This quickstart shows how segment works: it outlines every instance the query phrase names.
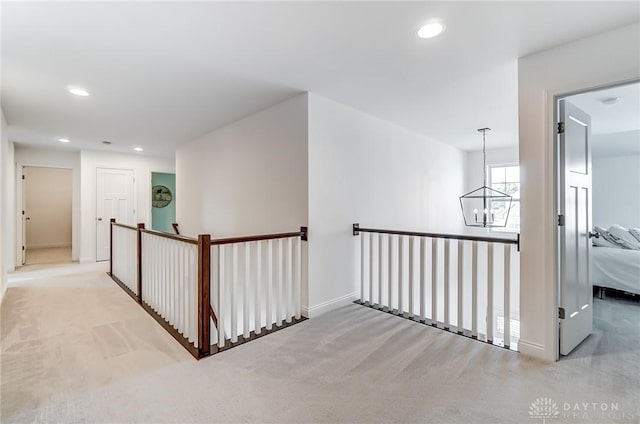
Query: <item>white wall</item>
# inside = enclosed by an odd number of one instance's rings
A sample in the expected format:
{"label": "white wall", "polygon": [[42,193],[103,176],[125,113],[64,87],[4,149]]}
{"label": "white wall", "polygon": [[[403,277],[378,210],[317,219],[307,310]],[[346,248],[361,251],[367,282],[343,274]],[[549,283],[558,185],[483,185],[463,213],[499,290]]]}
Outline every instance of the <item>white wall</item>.
{"label": "white wall", "polygon": [[640,155],[624,155],[626,156],[602,157],[594,157],[592,161],[593,185],[592,205],[593,213],[593,224],[607,228],[612,225],[617,224],[627,228],[640,228]]}
{"label": "white wall", "polygon": [[266,109],[201,137],[180,147],[176,152],[177,220],[184,234],[194,236],[200,233],[210,234],[215,238],[265,233],[294,231],[307,224],[307,95],[303,94]]}
{"label": "white wall", "polygon": [[[140,155],[132,155],[91,151],[80,151],[80,189],[82,194],[80,201],[81,212],[80,219],[80,262],[91,262],[96,260],[96,207],[97,203],[96,194],[96,178],[97,168],[130,169],[135,171],[136,222],[149,224],[151,212],[151,171],[175,173],[175,165],[173,159],[151,157]],[[175,197],[180,198],[179,190]]]}
{"label": "white wall", "polygon": [[13,175],[14,171],[13,160],[13,144],[9,142],[7,134],[7,125],[5,117],[0,108],[0,302],[3,300],[6,288],[7,272],[13,269],[14,260],[12,254],[14,241],[14,237],[12,205],[14,201],[13,189],[14,179]]}
{"label": "white wall", "polygon": [[553,124],[554,96],[592,87],[628,80],[640,78],[640,23],[629,26],[537,53],[519,60],[519,150],[522,182],[521,219],[521,329],[520,352],[548,360],[555,360],[557,349],[557,312],[555,276],[555,253],[556,215],[554,201],[554,138]]}
{"label": "white wall", "polygon": [[[80,189],[80,153],[76,151],[28,146],[16,144],[15,151],[15,162],[19,167],[26,166],[46,167],[55,168],[63,168],[72,170],[72,214],[71,226],[72,238],[72,260],[77,261],[80,255],[80,198],[81,194]],[[18,180],[18,185],[12,184],[16,187],[18,207],[14,207],[13,216],[13,227],[17,229],[16,234],[16,243],[11,247],[16,265],[21,265],[21,255],[15,253],[19,253],[23,244],[21,227],[22,225],[22,218],[19,213],[22,206],[22,182]],[[21,173],[23,169],[17,169]]]}
{"label": "white wall", "polygon": [[29,220],[26,224],[26,236],[25,245],[26,249],[56,247],[71,247],[72,237],[72,222],[73,174],[71,169],[36,167],[25,167],[23,173],[25,177],[23,188],[23,192],[25,207],[25,213]]}
{"label": "white wall", "polygon": [[452,233],[463,231],[458,198],[464,190],[464,153],[453,147],[411,132],[405,129],[317,95],[309,93],[309,225],[310,231],[309,254],[309,315],[314,315],[353,299],[358,289],[359,238],[352,236],[351,225],[357,222],[366,227]]}
{"label": "white wall", "polygon": [[[483,154],[482,150],[465,152],[465,181],[464,194],[481,187],[483,183]],[[518,164],[519,160],[519,155],[517,146],[494,149],[487,149],[487,166],[496,165],[507,165]],[[483,236],[510,237],[509,232],[507,234],[480,228],[472,227],[464,227],[464,234]]]}

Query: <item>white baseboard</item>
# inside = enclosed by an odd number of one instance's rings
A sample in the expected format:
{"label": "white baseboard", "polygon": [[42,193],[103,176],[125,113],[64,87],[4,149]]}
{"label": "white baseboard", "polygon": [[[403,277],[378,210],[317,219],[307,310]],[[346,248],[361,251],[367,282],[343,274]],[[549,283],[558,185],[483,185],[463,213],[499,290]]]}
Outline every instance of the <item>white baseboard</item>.
{"label": "white baseboard", "polygon": [[354,292],[310,307],[303,305],[301,309],[303,315],[309,318],[314,318],[319,316],[330,311],[349,304],[358,298],[358,292]]}
{"label": "white baseboard", "polygon": [[71,247],[71,242],[64,242],[60,243],[48,243],[38,244],[26,246],[26,249],[37,249],[50,248],[54,248]]}
{"label": "white baseboard", "polygon": [[546,354],[545,346],[537,343],[530,342],[520,339],[518,342],[518,350],[521,354],[538,359],[546,361],[550,361]]}
{"label": "white baseboard", "polygon": [[84,264],[94,262],[96,262],[94,258],[90,257],[83,257],[85,258],[80,258],[79,261],[80,264]]}

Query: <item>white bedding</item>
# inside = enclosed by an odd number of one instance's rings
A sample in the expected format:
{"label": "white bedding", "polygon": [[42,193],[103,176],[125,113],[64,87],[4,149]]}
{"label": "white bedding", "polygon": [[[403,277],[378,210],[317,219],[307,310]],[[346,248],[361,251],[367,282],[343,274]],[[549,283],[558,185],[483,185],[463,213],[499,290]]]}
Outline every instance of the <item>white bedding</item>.
{"label": "white bedding", "polygon": [[591,283],[598,286],[612,288],[638,294],[640,294],[640,251],[617,248],[603,247],[599,247],[593,246],[591,250]]}

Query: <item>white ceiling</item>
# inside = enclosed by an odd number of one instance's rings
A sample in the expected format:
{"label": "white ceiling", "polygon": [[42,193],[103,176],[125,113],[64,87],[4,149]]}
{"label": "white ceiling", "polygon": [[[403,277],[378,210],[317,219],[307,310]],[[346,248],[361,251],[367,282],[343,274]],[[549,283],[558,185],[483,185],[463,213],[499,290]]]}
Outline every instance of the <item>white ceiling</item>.
{"label": "white ceiling", "polygon": [[[628,131],[640,130],[640,83],[633,83],[621,86],[579,94],[569,97],[567,100],[590,115],[592,126],[591,130],[593,135],[598,135],[616,133]],[[612,98],[619,98],[615,104],[606,104],[601,101]]]}
{"label": "white ceiling", "polygon": [[[147,154],[171,155],[177,145],[302,91],[312,91],[466,150],[476,149],[480,142],[475,128],[490,126],[493,130],[488,140],[489,148],[515,144],[517,137],[517,57],[638,21],[640,12],[637,2],[314,2],[273,3],[205,2],[181,3],[158,2],[62,3],[2,2],[2,105],[13,141],[61,146],[56,137],[69,137],[73,142],[67,148],[102,148],[101,139],[113,142],[110,150],[129,151],[133,145],[143,145]],[[439,38],[423,40],[414,35],[421,24],[433,18],[442,19],[448,28]],[[69,96],[64,87],[76,84],[92,92],[88,98]]]}
{"label": "white ceiling", "polygon": [[[619,156],[629,154],[640,154],[640,83],[636,83],[584,93],[568,97],[567,100],[591,116],[592,144],[592,152],[594,156]],[[619,98],[615,104],[605,104],[601,100]]]}

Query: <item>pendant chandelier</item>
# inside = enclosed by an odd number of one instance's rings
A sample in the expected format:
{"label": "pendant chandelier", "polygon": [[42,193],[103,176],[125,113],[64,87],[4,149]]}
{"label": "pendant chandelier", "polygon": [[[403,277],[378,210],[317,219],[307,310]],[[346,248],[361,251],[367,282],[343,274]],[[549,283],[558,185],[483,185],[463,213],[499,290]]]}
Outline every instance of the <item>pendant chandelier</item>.
{"label": "pendant chandelier", "polygon": [[483,186],[460,197],[460,203],[464,220],[466,226],[487,228],[498,227],[506,227],[512,202],[512,197],[505,193],[488,187],[487,182],[486,147],[486,133],[491,128],[482,128],[477,131],[482,133],[483,141]]}

